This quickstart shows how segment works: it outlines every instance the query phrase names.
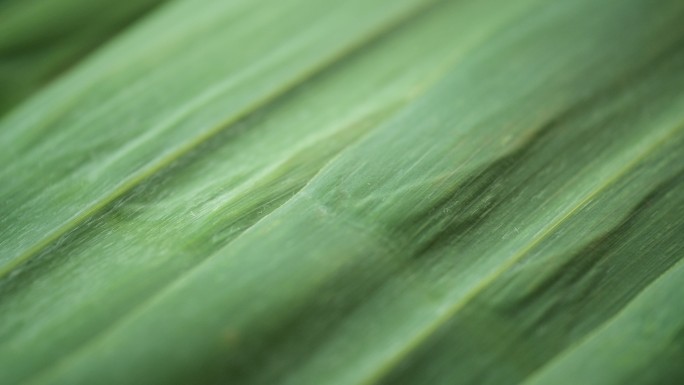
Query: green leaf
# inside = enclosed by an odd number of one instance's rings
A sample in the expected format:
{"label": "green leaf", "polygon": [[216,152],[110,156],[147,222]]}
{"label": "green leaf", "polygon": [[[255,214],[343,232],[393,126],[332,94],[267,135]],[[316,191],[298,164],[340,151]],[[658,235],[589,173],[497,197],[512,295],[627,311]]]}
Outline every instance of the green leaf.
{"label": "green leaf", "polygon": [[74,63],[115,34],[158,5],[162,0],[121,1],[115,2],[104,0],[5,0],[0,6],[0,115],[4,113],[46,83],[69,68]]}
{"label": "green leaf", "polygon": [[684,382],[684,277],[684,53],[683,2],[675,0],[582,0],[550,3],[539,0],[353,0],[337,3],[313,0],[178,1],[153,11],[8,114],[0,126],[0,260],[0,383],[14,384],[410,384],[648,384]]}

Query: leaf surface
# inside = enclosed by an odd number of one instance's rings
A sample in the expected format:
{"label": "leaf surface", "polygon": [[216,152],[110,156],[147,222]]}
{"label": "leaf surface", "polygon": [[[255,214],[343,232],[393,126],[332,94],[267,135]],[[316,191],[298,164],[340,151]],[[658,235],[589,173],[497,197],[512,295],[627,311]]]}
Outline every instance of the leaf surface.
{"label": "leaf surface", "polygon": [[684,308],[678,305],[684,224],[684,4],[676,0],[572,1],[349,1],[338,4],[309,0],[173,2],[155,12],[7,116],[0,126],[0,140],[9,148],[2,155],[0,251],[0,383],[53,384],[131,383],[344,384],[491,384],[620,383],[652,384],[682,379]]}

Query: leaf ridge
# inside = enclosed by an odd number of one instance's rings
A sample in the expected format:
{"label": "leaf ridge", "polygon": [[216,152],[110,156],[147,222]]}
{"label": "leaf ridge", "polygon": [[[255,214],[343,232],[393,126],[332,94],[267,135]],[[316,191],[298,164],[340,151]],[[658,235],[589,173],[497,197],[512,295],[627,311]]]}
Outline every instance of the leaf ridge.
{"label": "leaf ridge", "polygon": [[[167,167],[177,159],[186,154],[243,118],[260,110],[278,99],[278,97],[301,85],[336,62],[409,22],[415,17],[440,3],[443,0],[432,0],[409,9],[405,13],[375,27],[374,31],[318,62],[268,94],[235,114],[223,122],[194,137],[176,148],[149,162],[114,187],[110,193],[87,205],[81,210],[77,212],[61,225],[46,234],[38,241],[11,259],[0,268],[0,280],[38,254],[53,242],[105,208],[112,202],[144,181]],[[209,96],[213,96],[217,91],[210,91]],[[206,97],[200,96],[203,102]]]}
{"label": "leaf ridge", "polygon": [[499,268],[484,278],[462,298],[450,306],[429,325],[408,342],[400,351],[378,370],[359,384],[368,385],[379,383],[383,377],[415,348],[425,341],[428,337],[436,332],[441,326],[445,324],[466,305],[507,271],[533,250],[540,242],[547,238],[562,224],[574,215],[597,195],[613,185],[649,155],[668,142],[679,130],[684,129],[684,124],[680,123],[656,138],[653,143],[640,152],[636,156],[609,179],[587,194],[579,201],[559,216],[525,247],[514,254]]}
{"label": "leaf ridge", "polygon": [[[149,305],[157,301],[190,276],[204,264],[211,260],[213,256],[218,254],[224,249],[242,237],[252,229],[292,201],[298,198],[318,175],[325,171],[328,165],[333,163],[356,144],[362,141],[394,116],[397,110],[401,110],[423,94],[419,90],[427,88],[442,77],[454,64],[445,65],[430,73],[426,76],[427,80],[417,85],[408,97],[402,100],[396,105],[392,105],[369,115],[381,115],[380,119],[369,129],[359,135],[325,162],[314,175],[289,198],[267,213],[257,221],[241,231],[238,235],[217,251],[199,261],[197,264],[160,288],[145,301],[131,309],[116,322],[94,336],[91,340],[99,340],[105,337],[108,331],[114,330],[119,326],[134,318],[139,313],[144,312]],[[315,146],[317,142],[325,140],[349,129],[350,125],[345,125],[313,141],[307,148]],[[280,166],[297,156],[296,154],[270,168],[266,172],[258,174],[261,176],[276,171]],[[75,355],[89,347],[93,341],[83,343],[81,347],[68,354],[65,358]],[[367,115],[351,123],[352,127],[369,116]],[[230,195],[236,197],[248,192],[248,189]],[[251,178],[240,185],[250,184],[253,178]],[[31,378],[39,378],[43,376],[39,374]],[[45,371],[53,372],[49,368]],[[30,379],[29,383],[34,381]]]}

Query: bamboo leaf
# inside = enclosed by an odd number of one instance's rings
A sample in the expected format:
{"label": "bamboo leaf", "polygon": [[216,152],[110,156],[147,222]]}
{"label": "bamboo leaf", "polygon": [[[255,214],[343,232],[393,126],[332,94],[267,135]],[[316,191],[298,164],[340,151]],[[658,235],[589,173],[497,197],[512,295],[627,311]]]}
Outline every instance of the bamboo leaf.
{"label": "bamboo leaf", "polygon": [[0,384],[230,383],[241,384],[651,384],[684,381],[684,307],[680,306],[684,249],[684,40],[684,3],[674,0],[485,1],[365,0],[336,3],[310,0],[178,1],[167,3],[78,64],[76,68],[11,112],[0,124],[1,160],[0,181]]}

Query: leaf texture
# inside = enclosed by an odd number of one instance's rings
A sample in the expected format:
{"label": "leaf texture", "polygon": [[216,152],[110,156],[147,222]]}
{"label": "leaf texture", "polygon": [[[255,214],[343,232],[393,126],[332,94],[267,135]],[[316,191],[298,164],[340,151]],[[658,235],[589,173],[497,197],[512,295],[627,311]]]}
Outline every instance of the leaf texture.
{"label": "leaf texture", "polygon": [[0,181],[0,383],[17,384],[403,384],[666,384],[684,380],[684,308],[681,304],[684,205],[684,3],[674,0],[480,1],[368,0],[336,3],[310,0],[208,1],[171,1],[147,16],[7,115],[0,125],[1,158]]}

